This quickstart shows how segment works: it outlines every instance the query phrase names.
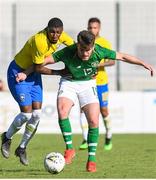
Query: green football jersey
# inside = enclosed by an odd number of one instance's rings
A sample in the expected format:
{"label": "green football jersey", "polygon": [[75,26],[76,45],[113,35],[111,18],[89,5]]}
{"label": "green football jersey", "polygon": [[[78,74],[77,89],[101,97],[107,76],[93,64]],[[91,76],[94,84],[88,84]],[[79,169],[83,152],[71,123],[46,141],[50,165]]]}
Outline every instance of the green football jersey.
{"label": "green football jersey", "polygon": [[106,59],[116,59],[116,52],[102,47],[96,44],[95,43],[95,47],[90,57],[87,61],[84,61],[79,58],[77,54],[77,48],[76,44],[75,44],[58,51],[52,55],[56,63],[57,62],[62,61],[69,70],[72,76],[71,80],[78,81],[83,81],[92,79],[93,76],[97,74],[97,66],[101,60],[101,59],[105,58]]}

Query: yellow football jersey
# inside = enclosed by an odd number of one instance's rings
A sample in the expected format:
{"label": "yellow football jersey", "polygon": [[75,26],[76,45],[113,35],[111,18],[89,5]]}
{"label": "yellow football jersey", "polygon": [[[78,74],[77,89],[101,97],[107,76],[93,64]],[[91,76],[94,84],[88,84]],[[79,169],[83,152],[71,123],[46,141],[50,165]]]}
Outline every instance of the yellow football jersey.
{"label": "yellow football jersey", "polygon": [[26,69],[32,65],[33,63],[38,64],[40,64],[44,62],[44,58],[50,55],[55,52],[60,45],[61,44],[63,44],[67,46],[72,45],[74,42],[72,38],[66,33],[63,31],[57,43],[55,44],[51,44],[47,37],[47,33],[45,29],[41,31],[34,35],[29,39],[21,50],[15,57],[16,64],[20,66],[21,68]]}
{"label": "yellow football jersey", "polygon": [[[99,67],[98,69],[98,73],[96,77],[96,84],[99,85],[103,85],[108,83],[108,77],[107,72],[106,72],[104,67]],[[99,45],[108,49],[112,49],[112,46],[110,42],[104,38],[102,37],[98,37],[97,39],[96,37],[95,43]],[[106,59],[103,59],[99,62],[104,62],[105,60]]]}

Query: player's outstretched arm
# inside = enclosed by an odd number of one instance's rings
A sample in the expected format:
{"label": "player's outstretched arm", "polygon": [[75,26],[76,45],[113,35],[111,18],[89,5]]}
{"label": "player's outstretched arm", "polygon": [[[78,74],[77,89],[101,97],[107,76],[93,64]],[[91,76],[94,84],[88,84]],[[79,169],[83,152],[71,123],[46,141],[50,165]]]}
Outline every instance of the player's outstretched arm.
{"label": "player's outstretched arm", "polygon": [[151,74],[152,77],[155,71],[154,67],[153,67],[149,64],[148,64],[136,57],[126,54],[117,52],[116,55],[116,59],[122,61],[133,64],[139,65],[144,67],[144,68],[149,70]]}

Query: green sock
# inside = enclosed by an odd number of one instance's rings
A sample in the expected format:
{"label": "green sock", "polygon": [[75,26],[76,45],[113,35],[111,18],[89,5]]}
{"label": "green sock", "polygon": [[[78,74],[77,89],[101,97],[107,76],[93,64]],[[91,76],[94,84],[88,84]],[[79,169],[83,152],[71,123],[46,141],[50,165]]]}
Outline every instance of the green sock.
{"label": "green sock", "polygon": [[99,133],[99,128],[89,128],[88,135],[88,156],[89,154],[88,159],[88,161],[92,161],[95,162],[96,160],[96,156],[95,158],[97,145],[98,141]]}
{"label": "green sock", "polygon": [[67,119],[59,119],[59,125],[63,135],[64,140],[66,144],[66,149],[73,149],[72,140],[72,132],[70,123],[69,118],[65,118]]}

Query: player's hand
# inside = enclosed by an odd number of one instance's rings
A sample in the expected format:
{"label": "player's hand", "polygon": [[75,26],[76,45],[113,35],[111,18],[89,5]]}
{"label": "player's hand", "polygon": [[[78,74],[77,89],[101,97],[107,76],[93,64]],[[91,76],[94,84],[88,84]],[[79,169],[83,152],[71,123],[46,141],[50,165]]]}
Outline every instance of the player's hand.
{"label": "player's hand", "polygon": [[27,75],[25,73],[21,72],[17,74],[16,77],[16,82],[20,82],[25,80],[27,77]]}
{"label": "player's hand", "polygon": [[148,69],[150,71],[151,75],[152,77],[156,71],[155,71],[154,67],[153,67],[149,64],[145,64],[144,62],[144,68]]}

